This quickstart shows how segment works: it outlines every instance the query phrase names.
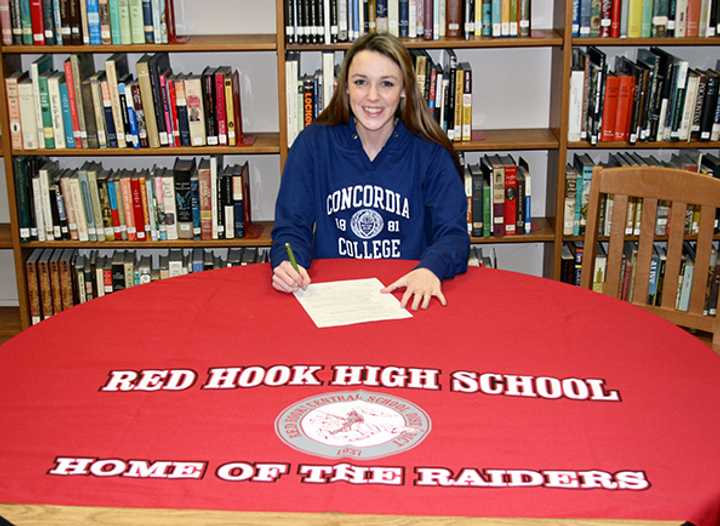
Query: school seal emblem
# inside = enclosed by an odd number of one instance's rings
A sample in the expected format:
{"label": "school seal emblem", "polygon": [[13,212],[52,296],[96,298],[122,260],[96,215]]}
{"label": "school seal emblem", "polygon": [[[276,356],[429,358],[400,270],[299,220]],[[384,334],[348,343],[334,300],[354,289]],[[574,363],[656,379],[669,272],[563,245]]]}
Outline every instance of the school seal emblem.
{"label": "school seal emblem", "polygon": [[376,459],[406,451],[418,445],[430,432],[431,420],[425,411],[410,401],[384,393],[359,391],[347,391],[316,395],[299,401],[282,411],[275,421],[275,430],[279,438],[289,446],[300,451],[325,458]]}
{"label": "school seal emblem", "polygon": [[365,240],[374,238],[376,236],[382,231],[384,224],[382,216],[374,210],[370,209],[362,209],[353,214],[350,224],[352,232],[358,237]]}

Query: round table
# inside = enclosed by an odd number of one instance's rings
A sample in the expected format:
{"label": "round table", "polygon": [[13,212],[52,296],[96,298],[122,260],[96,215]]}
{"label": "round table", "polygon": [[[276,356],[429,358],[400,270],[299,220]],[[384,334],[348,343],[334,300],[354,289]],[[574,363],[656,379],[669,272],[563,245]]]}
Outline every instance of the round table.
{"label": "round table", "polygon": [[[485,518],[620,519],[717,524],[720,519],[720,358],[673,325],[638,308],[595,293],[545,279],[482,267],[443,283],[449,305],[413,312],[413,318],[318,329],[293,296],[272,290],[268,265],[254,265],[188,275],[137,287],[82,304],[21,333],[0,348],[0,515],[18,524],[65,522],[95,508],[150,514],[154,510],[202,510],[188,524],[221,512],[240,513],[244,524],[294,524],[294,517],[305,517],[305,524],[381,524],[385,515],[423,516],[429,525],[440,516],[466,517],[467,524],[482,524]],[[415,262],[320,260],[310,269],[314,282],[375,277],[387,284],[414,267]]]}

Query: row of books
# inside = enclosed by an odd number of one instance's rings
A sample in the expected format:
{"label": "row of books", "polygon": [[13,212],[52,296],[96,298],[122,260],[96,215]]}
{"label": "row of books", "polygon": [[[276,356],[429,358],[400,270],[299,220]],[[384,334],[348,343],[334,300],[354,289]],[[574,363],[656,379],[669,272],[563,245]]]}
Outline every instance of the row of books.
{"label": "row of books", "polygon": [[122,290],[159,280],[207,270],[267,262],[269,257],[269,247],[240,247],[227,249],[211,250],[196,248],[190,250],[172,249],[159,255],[152,255],[133,250],[100,251],[96,250],[84,251],[73,249],[34,249],[25,264],[29,304],[32,324],[36,324],[75,305]]}
{"label": "row of books", "polygon": [[[660,240],[654,243],[649,269],[648,297],[644,298],[635,298],[635,284],[638,267],[637,261],[638,243],[627,241],[623,247],[619,278],[618,299],[647,305],[660,306],[663,300],[662,293],[665,274],[667,243]],[[675,309],[685,311],[689,310],[689,301],[691,296],[696,254],[696,242],[686,240],[683,244],[681,265],[678,276],[678,284],[675,302]],[[561,260],[561,281],[578,285],[580,284],[584,247],[582,242],[568,242],[563,245]],[[709,267],[709,271],[705,294],[704,315],[715,315],[720,281],[720,242],[715,241],[712,246]],[[607,277],[607,264],[608,242],[599,242],[596,254],[592,287],[596,292],[603,292]]]}
{"label": "row of books", "polygon": [[573,0],[572,32],[575,37],[611,38],[666,37],[715,37],[720,29],[720,6],[718,0]]}
{"label": "row of books", "polygon": [[464,169],[465,191],[468,205],[467,220],[468,233],[474,237],[482,237],[527,234],[532,233],[531,186],[531,177],[527,162],[522,157],[516,162],[512,155],[484,155],[478,164],[465,164]]}
{"label": "row of books", "polygon": [[422,38],[428,40],[435,40],[443,38],[508,37],[529,37],[531,27],[530,0],[284,0],[286,41],[290,43],[333,43],[339,41],[352,41],[369,32],[387,32],[401,38]]}
{"label": "row of books", "polygon": [[[575,154],[572,163],[566,166],[565,177],[565,187],[563,235],[584,235],[587,221],[588,204],[592,179],[592,172],[595,162],[588,154]],[[677,168],[700,173],[720,179],[720,157],[714,154],[688,151],[673,154],[668,161],[659,160],[653,155],[644,156],[634,152],[624,152],[610,153],[607,162],[602,164],[609,167],[626,166],[652,166]],[[641,199],[629,197],[625,235],[639,235],[643,205]],[[598,230],[601,235],[610,235],[613,201],[612,196],[605,195],[601,198],[599,214]],[[670,213],[668,203],[659,200],[655,221],[655,234],[659,236],[667,235]],[[696,204],[688,203],[684,230],[689,235],[695,234],[699,231],[700,210]],[[720,217],[716,215],[714,226],[716,231],[720,232]]]}
{"label": "row of books", "polygon": [[0,21],[3,45],[79,45],[167,43],[175,40],[174,11],[173,0],[0,0]]}
{"label": "row of books", "polygon": [[595,47],[589,46],[586,51],[574,47],[570,87],[568,141],[588,140],[592,144],[608,141],[689,141],[694,140],[707,141],[720,139],[720,100],[719,96],[720,74],[716,69],[701,70],[689,67],[689,62],[656,47],[637,50],[637,59],[633,61],[623,56],[615,57],[614,71],[609,71],[605,53]]}
{"label": "row of books", "polygon": [[[412,49],[418,87],[421,94],[433,116],[452,141],[471,141],[472,123],[472,67],[467,61],[459,63],[454,50],[442,50],[437,63],[425,50]],[[288,144],[292,145],[296,136],[314,121],[330,101],[336,82],[337,68],[335,64],[334,52],[322,52],[322,67],[311,74],[302,74],[301,53],[289,50],[286,57],[286,87]]]}
{"label": "row of books", "polygon": [[64,62],[62,71],[54,70],[53,55],[46,54],[33,61],[29,72],[16,71],[6,78],[6,86],[12,145],[14,149],[123,148],[234,145],[246,142],[242,130],[239,72],[227,66],[205,68],[202,74],[173,74],[168,53],[144,54],[136,64],[137,80],[129,71],[127,54],[117,53],[105,59],[106,70],[96,72],[92,54],[72,54]]}
{"label": "row of books", "polygon": [[190,239],[208,240],[242,238],[250,220],[250,179],[249,164],[223,166],[221,158],[201,159],[198,165],[194,159],[176,159],[172,169],[155,166],[145,170],[107,170],[97,162],[86,162],[78,169],[62,169],[58,162],[39,157],[17,157],[13,159],[20,241],[48,240],[106,241],[123,240],[132,241]]}
{"label": "row of books", "polygon": [[433,116],[451,141],[470,141],[472,130],[472,94],[473,88],[472,69],[469,62],[459,62],[453,49],[445,49],[440,52],[440,58],[436,63],[426,50],[412,50],[417,82],[420,92]]}

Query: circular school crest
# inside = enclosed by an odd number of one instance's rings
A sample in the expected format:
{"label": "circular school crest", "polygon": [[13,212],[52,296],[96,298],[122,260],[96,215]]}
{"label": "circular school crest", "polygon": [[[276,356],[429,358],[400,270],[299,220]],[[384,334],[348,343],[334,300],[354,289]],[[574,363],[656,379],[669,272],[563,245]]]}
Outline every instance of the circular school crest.
{"label": "circular school crest", "polygon": [[285,409],[276,419],[275,428],[277,436],[289,446],[300,451],[325,458],[376,459],[406,451],[418,445],[430,432],[431,424],[429,416],[418,406],[404,399],[383,393],[359,391],[349,391],[320,394],[301,400]]}
{"label": "circular school crest", "polygon": [[374,210],[370,209],[362,209],[353,214],[350,224],[352,232],[361,239],[370,239],[374,237],[382,231],[384,224],[382,216]]}

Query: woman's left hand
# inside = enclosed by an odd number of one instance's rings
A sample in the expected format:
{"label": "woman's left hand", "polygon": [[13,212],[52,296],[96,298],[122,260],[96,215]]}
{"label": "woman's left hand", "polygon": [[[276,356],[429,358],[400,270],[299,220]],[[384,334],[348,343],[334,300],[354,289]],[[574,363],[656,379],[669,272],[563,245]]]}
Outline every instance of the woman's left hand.
{"label": "woman's left hand", "polygon": [[425,268],[418,268],[408,273],[397,280],[393,283],[382,289],[382,293],[389,293],[399,288],[406,288],[401,300],[402,307],[406,306],[412,297],[411,309],[416,310],[420,307],[427,309],[433,296],[437,298],[443,306],[448,305],[441,289],[441,280],[431,271]]}

